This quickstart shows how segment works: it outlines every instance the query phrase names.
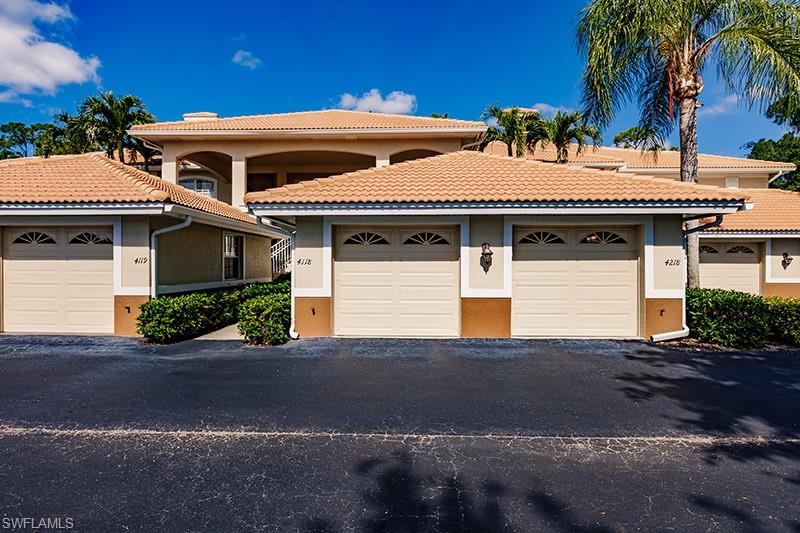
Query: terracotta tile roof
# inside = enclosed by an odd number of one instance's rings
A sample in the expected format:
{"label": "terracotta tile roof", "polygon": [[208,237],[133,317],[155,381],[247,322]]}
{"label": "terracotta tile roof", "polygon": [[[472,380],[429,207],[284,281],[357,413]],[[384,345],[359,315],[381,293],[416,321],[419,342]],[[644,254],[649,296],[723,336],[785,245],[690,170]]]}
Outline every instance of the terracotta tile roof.
{"label": "terracotta tile roof", "polygon": [[0,162],[0,204],[45,203],[68,204],[73,203],[137,203],[158,202],[171,203],[239,221],[255,223],[254,217],[220,201],[199,194],[108,158],[100,153],[75,155],[53,156],[49,158],[35,158],[13,159]]}
{"label": "terracotta tile roof", "polygon": [[405,129],[434,130],[444,128],[487,128],[484,122],[452,119],[443,119],[427,117],[332,109],[325,110],[220,118],[215,119],[165,122],[137,125],[132,127],[131,131],[137,133],[145,133],[149,131],[228,131],[245,130],[254,131],[327,130],[374,129],[388,130]]}
{"label": "terracotta tile roof", "polygon": [[566,166],[469,151],[460,151],[417,160],[289,185],[261,192],[249,193],[244,199],[250,204],[341,203],[459,202],[644,201],[741,201],[746,197],[740,192],[708,186],[686,184],[675,180],[635,176],[608,171]]}
{"label": "terracotta tile roof", "polygon": [[715,231],[800,231],[800,193],[775,189],[742,189],[743,192],[749,196],[754,205],[751,210],[738,212],[724,217],[722,225]]}
{"label": "terracotta tile roof", "polygon": [[[676,151],[664,150],[656,152],[612,147],[598,147],[592,154],[617,159],[624,161],[627,167],[633,169],[680,169],[680,152]],[[699,154],[698,159],[700,169],[728,168],[737,169],[783,169],[794,170],[795,164],[788,163],[706,154]]]}
{"label": "terracotta tile roof", "polygon": [[[620,158],[611,157],[600,155],[596,149],[590,146],[579,154],[577,152],[577,144],[570,147],[569,163],[589,163],[616,164],[621,167],[625,162]],[[549,162],[556,162],[556,150],[551,146],[546,147],[537,147],[533,152],[529,152],[527,157],[538,161]],[[505,144],[498,141],[494,141],[485,148],[484,153],[507,156],[507,148]]]}
{"label": "terracotta tile roof", "polygon": [[[577,145],[572,144],[570,148],[569,163],[582,164],[589,166],[593,163],[607,164],[613,166],[613,163],[623,164],[629,169],[671,169],[680,170],[680,153],[676,151],[661,151],[655,152],[621,148],[600,146],[596,147],[589,146],[578,156],[577,151]],[[699,165],[701,169],[727,168],[738,169],[792,170],[796,169],[795,164],[707,154],[699,154]],[[554,148],[549,146],[545,148],[538,148],[533,152],[528,154],[527,158],[548,162],[554,162],[556,158]],[[487,147],[485,152],[500,155],[507,155],[507,150],[505,144],[498,142],[493,142]]]}

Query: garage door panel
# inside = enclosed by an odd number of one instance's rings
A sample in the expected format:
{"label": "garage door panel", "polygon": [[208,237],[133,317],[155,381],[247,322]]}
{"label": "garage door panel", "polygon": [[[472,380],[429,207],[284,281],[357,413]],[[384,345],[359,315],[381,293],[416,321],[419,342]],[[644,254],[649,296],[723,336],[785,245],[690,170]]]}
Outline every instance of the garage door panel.
{"label": "garage door panel", "polygon": [[[459,302],[459,267],[457,243],[453,241],[455,232],[447,228],[412,230],[398,228],[337,228],[337,248],[334,253],[334,332],[338,335],[400,337],[407,336],[458,336],[460,329]],[[353,233],[381,235],[389,244],[353,246],[344,245]],[[429,239],[433,233],[443,236],[448,244],[403,244],[420,231]]]}
{"label": "garage door panel", "polygon": [[[512,334],[518,336],[573,337],[635,337],[638,332],[638,256],[634,248],[632,231],[614,231],[626,239],[627,244],[581,244],[580,240],[591,231],[562,228],[525,228],[516,232],[513,262]],[[543,234],[557,233],[564,242],[557,245],[526,243],[520,245],[520,236]]]}
{"label": "garage door panel", "polygon": [[[76,231],[62,228],[29,228],[6,232],[3,283],[4,329],[9,332],[52,333],[113,333],[113,248],[111,244],[68,244],[68,237]],[[49,235],[56,244],[36,244],[19,242],[18,236],[35,231]],[[92,231],[110,233],[109,228],[87,228],[80,231]]]}
{"label": "garage door panel", "polygon": [[[700,286],[704,288],[718,288],[728,290],[734,290],[756,294],[761,294],[761,260],[759,244],[755,243],[722,243],[704,244],[701,249],[700,260]],[[730,253],[738,250],[749,250],[753,253]]]}

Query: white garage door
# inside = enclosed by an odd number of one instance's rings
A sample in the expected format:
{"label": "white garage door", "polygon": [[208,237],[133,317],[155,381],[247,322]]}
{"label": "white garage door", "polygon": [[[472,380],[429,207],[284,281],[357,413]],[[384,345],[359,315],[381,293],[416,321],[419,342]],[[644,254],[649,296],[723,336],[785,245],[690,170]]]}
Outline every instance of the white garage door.
{"label": "white garage door", "polygon": [[113,292],[113,252],[111,228],[69,228],[38,227],[34,228],[6,228],[3,264],[3,322],[5,332],[56,333],[113,333],[114,325]]}
{"label": "white garage door", "polygon": [[337,227],[334,263],[334,331],[336,335],[352,336],[401,337],[453,337],[460,335],[459,253],[458,234],[454,227],[373,227],[365,228]]}
{"label": "white garage door", "polygon": [[711,243],[705,242],[701,245],[700,262],[700,283],[702,288],[716,288],[746,292],[758,295],[761,291],[760,274],[761,270],[759,243]]}
{"label": "white garage door", "polygon": [[629,229],[607,228],[551,228],[530,227],[514,229],[513,270],[512,335],[532,337],[638,337],[638,259],[635,230]]}

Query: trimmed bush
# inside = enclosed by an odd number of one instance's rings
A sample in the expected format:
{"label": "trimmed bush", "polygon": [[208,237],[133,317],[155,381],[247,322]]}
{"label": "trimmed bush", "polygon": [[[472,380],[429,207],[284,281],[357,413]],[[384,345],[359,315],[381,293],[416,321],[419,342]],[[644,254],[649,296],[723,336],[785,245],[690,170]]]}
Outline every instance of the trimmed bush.
{"label": "trimmed bush", "polygon": [[777,297],[772,297],[764,298],[769,310],[770,327],[773,339],[780,342],[793,345],[800,345],[800,299],[793,298]]}
{"label": "trimmed bush", "polygon": [[750,349],[763,347],[770,334],[769,307],[762,297],[742,292],[717,289],[708,289],[688,288],[686,292],[687,312],[687,322],[693,336],[705,341],[737,349]]}
{"label": "trimmed bush", "polygon": [[159,343],[171,343],[199,336],[237,322],[241,303],[247,300],[260,295],[289,293],[289,283],[284,280],[279,282],[250,284],[242,287],[195,292],[178,295],[163,296],[151,300],[141,305],[137,325],[138,332],[151,341]]}
{"label": "trimmed bush", "polygon": [[242,301],[245,301],[253,298],[259,296],[278,294],[290,294],[291,287],[289,278],[283,277],[271,283],[263,283],[251,284],[244,287],[241,289]]}
{"label": "trimmed bush", "polygon": [[248,342],[255,344],[277,345],[286,343],[289,339],[289,331],[291,315],[291,301],[288,292],[257,296],[242,303],[239,310],[239,316],[238,329]]}

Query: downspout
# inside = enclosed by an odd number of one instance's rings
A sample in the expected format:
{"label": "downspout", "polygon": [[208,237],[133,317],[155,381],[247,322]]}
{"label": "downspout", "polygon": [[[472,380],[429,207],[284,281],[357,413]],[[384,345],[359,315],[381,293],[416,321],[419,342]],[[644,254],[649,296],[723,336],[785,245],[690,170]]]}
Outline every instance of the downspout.
{"label": "downspout", "polygon": [[295,282],[294,278],[295,266],[295,250],[296,242],[294,232],[288,230],[278,226],[264,223],[261,216],[256,216],[256,222],[258,226],[272,232],[278,234],[290,240],[291,259],[290,282],[290,320],[289,335],[291,339],[295,340],[300,337],[299,333],[295,331]]}
{"label": "downspout", "polygon": [[151,298],[157,298],[157,293],[158,282],[157,275],[157,254],[158,236],[185,228],[192,224],[192,217],[188,214],[183,221],[177,224],[156,230],[152,232],[150,237],[151,277],[150,275],[151,281],[150,294]]}
{"label": "downspout", "polygon": [[[689,329],[686,323],[686,315],[685,304],[682,311],[683,317],[683,323],[680,330],[658,334],[655,334],[650,337],[653,342],[661,342],[686,337],[689,333]],[[686,245],[686,236],[690,234],[700,232],[715,227],[719,227],[723,221],[723,215],[717,215],[714,221],[689,229],[683,230],[684,248]],[[683,220],[694,220],[700,218],[708,218],[704,216],[698,216]]]}

